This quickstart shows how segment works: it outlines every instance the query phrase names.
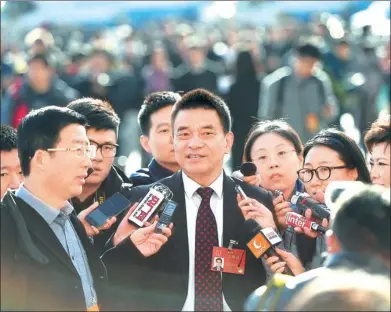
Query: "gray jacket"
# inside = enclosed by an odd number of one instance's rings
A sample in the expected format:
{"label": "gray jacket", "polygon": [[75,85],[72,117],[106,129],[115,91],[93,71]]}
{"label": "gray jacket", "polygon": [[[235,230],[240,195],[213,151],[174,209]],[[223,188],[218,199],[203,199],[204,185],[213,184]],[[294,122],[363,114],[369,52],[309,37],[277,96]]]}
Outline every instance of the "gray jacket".
{"label": "gray jacket", "polygon": [[[304,143],[321,129],[327,126],[338,114],[338,109],[335,96],[333,92],[331,82],[327,74],[318,67],[310,78],[302,79],[295,75],[290,67],[282,67],[264,78],[262,84],[262,91],[260,97],[258,116],[261,120],[264,119],[285,118],[288,123],[297,131]],[[315,129],[309,129],[308,124],[308,118],[315,115],[318,119],[317,125]],[[326,105],[332,106],[332,115],[326,118],[322,113]],[[282,89],[280,83],[284,80],[283,88]]]}

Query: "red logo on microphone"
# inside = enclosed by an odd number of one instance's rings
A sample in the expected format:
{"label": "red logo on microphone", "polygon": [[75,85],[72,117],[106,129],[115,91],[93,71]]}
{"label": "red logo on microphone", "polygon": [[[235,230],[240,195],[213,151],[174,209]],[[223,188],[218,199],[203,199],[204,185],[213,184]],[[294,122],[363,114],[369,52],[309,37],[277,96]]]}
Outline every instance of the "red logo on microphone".
{"label": "red logo on microphone", "polygon": [[305,225],[307,220],[306,219],[306,218],[299,216],[301,217],[294,215],[296,214],[287,213],[286,216],[286,224],[291,226],[303,228]]}

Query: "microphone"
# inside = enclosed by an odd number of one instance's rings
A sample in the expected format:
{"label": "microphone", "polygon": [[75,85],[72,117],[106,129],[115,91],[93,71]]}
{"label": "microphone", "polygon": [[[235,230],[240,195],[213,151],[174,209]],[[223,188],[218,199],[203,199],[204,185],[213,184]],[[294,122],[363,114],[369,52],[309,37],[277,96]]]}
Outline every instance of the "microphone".
{"label": "microphone", "polygon": [[285,223],[290,226],[304,228],[308,228],[314,231],[324,234],[327,230],[326,228],[318,224],[317,223],[307,219],[304,217],[294,212],[287,212],[285,216]]}
{"label": "microphone", "polygon": [[150,188],[148,192],[141,201],[137,207],[128,218],[128,222],[134,223],[140,227],[142,227],[145,221],[149,220],[153,213],[157,211],[159,212],[162,211],[171,199],[173,195],[172,191],[166,186],[160,183],[154,183]]}
{"label": "microphone", "polygon": [[91,167],[90,166],[87,170],[87,175],[85,179],[87,179],[94,171],[95,170]]}
{"label": "microphone", "polygon": [[303,193],[297,192],[296,194],[292,196],[291,201],[292,204],[297,206],[299,210],[300,214],[304,215],[306,209],[311,209],[313,217],[322,220],[325,218],[329,221],[330,213],[330,212],[326,205],[320,203],[311,197]]}
{"label": "microphone", "polygon": [[[245,220],[245,224],[246,234],[248,234],[246,241],[248,241],[247,245],[250,250],[257,259],[262,256],[266,255],[270,257],[274,256],[279,258],[279,261],[281,261],[280,257],[275,250],[275,246],[279,244],[282,240],[276,232],[270,227],[262,229],[258,223],[254,219]],[[283,273],[289,275],[294,275],[288,266],[285,266]]]}
{"label": "microphone", "polygon": [[257,169],[256,165],[252,162],[246,162],[241,165],[240,172],[245,176],[251,176],[256,174]]}

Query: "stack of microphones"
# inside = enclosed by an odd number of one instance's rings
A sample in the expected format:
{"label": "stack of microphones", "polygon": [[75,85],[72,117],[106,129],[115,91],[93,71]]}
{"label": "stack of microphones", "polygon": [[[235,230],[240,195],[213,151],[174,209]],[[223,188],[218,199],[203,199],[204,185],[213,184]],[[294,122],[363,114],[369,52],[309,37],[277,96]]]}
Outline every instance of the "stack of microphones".
{"label": "stack of microphones", "polygon": [[[272,227],[262,228],[256,221],[252,219],[245,220],[245,240],[249,249],[257,259],[263,257],[265,258],[274,256],[280,258],[275,249],[276,245],[277,247],[283,241]],[[240,171],[244,176],[252,176],[256,174],[257,168],[255,164],[251,162],[247,162],[242,164]],[[286,266],[285,267],[283,273],[289,275],[293,275],[292,271]]]}
{"label": "stack of microphones", "polygon": [[[323,234],[327,231],[327,229],[315,222],[304,217],[306,209],[311,209],[312,215],[313,218],[321,220],[325,219],[329,220],[330,214],[329,210],[326,205],[321,204],[306,194],[297,192],[293,197],[292,195],[291,203],[297,207],[299,213],[294,212],[290,212],[285,215],[285,220],[286,224],[294,227],[307,228]],[[246,235],[249,235],[246,238],[248,248],[254,255],[257,258],[268,256],[268,257],[273,256],[279,257],[274,248],[279,245],[282,240],[276,232],[271,228],[262,229],[258,223],[254,219],[245,220]],[[251,162],[247,162],[242,164],[240,171],[244,176],[251,176],[256,174],[257,169],[255,164]],[[283,274],[293,275],[290,269],[286,265]],[[276,197],[283,194],[281,190],[276,190],[274,193]]]}
{"label": "stack of microphones", "polygon": [[176,207],[177,203],[172,200],[173,194],[171,190],[165,185],[160,183],[155,183],[150,187],[149,191],[140,202],[139,204],[129,217],[128,221],[135,224],[140,227],[142,227],[146,221],[150,221],[155,215],[159,215],[159,220],[156,226],[155,232],[160,233],[164,227],[168,226],[170,222]]}
{"label": "stack of microphones", "polygon": [[306,209],[310,209],[313,217],[319,220],[325,219],[329,220],[330,214],[329,210],[326,205],[320,203],[306,194],[300,193],[299,192],[291,197],[291,203],[297,207],[299,213],[292,212],[288,212],[285,216],[285,220],[286,224],[290,226],[304,228],[308,228],[313,231],[318,232],[324,234],[327,230],[326,228],[304,217]]}

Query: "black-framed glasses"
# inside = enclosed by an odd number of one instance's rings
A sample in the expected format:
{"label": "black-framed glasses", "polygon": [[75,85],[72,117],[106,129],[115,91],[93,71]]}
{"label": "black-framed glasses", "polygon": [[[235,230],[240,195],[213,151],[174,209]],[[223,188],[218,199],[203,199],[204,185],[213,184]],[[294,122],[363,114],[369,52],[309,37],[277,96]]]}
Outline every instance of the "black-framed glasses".
{"label": "black-framed glasses", "polygon": [[309,182],[313,179],[314,173],[315,173],[318,179],[323,181],[329,179],[331,175],[332,170],[348,168],[348,166],[344,165],[342,166],[336,166],[332,167],[326,166],[319,166],[319,167],[315,169],[303,168],[297,171],[298,176],[301,181],[305,183]]}
{"label": "black-framed glasses", "polygon": [[106,158],[110,158],[115,156],[117,151],[117,148],[120,146],[117,144],[107,143],[99,144],[91,140],[90,139],[90,144],[93,149],[95,149],[96,153],[95,151],[96,155],[100,148],[101,152],[102,157]]}

